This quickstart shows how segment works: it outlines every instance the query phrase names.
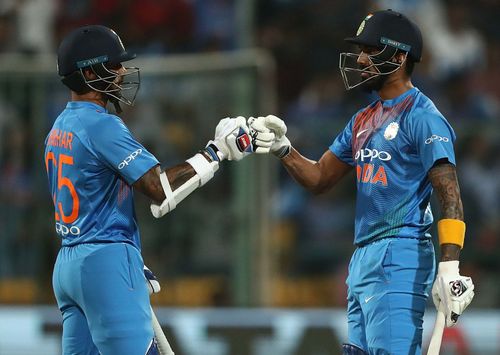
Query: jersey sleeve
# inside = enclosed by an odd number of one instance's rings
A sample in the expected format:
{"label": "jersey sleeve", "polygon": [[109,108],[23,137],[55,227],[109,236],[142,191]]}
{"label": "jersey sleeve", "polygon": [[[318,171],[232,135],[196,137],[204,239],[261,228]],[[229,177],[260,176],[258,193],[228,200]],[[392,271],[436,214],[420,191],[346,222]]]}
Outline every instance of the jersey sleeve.
{"label": "jersey sleeve", "polygon": [[436,112],[430,112],[426,110],[415,111],[412,123],[412,137],[422,164],[426,172],[433,166],[435,162],[441,159],[447,159],[451,164],[456,165],[454,149],[453,145],[456,138],[455,134],[451,126],[442,115]]}
{"label": "jersey sleeve", "polygon": [[343,130],[336,138],[329,148],[331,152],[337,156],[340,160],[352,166],[356,165],[353,159],[352,148],[352,128],[354,119],[351,119],[350,121]]}
{"label": "jersey sleeve", "polygon": [[157,159],[143,146],[136,140],[120,118],[112,115],[108,115],[98,120],[96,124],[89,128],[92,130],[88,134],[98,158],[115,171],[130,185],[134,183],[150,169],[159,163]]}

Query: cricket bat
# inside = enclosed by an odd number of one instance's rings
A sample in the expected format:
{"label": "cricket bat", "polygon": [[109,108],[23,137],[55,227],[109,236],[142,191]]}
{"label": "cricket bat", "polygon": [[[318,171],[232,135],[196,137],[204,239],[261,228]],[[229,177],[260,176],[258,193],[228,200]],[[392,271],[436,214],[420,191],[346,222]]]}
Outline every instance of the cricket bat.
{"label": "cricket bat", "polygon": [[428,350],[427,355],[439,355],[445,324],[445,313],[440,310],[438,310],[434,327]]}
{"label": "cricket bat", "polygon": [[166,337],[152,308],[151,306],[152,323],[154,332],[154,335],[157,342],[160,354],[161,355],[175,355]]}

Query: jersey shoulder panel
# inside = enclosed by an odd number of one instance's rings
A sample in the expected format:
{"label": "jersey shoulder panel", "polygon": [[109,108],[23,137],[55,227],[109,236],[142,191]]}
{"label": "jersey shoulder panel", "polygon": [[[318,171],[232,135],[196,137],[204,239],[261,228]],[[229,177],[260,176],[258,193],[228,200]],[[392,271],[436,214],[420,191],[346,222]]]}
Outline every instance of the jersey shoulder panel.
{"label": "jersey shoulder panel", "polygon": [[97,158],[102,160],[107,164],[107,160],[103,156],[103,152],[109,149],[112,142],[119,139],[124,136],[128,137],[132,135],[120,117],[104,112],[97,111],[92,114],[79,115],[78,118],[81,124],[85,138],[88,147]]}
{"label": "jersey shoulder panel", "polygon": [[[116,133],[117,135],[124,131],[128,132],[129,131],[122,120],[122,119],[115,115],[104,112],[96,112],[95,114],[87,115],[83,115],[86,117],[79,117],[82,124],[88,132],[92,137],[97,139],[112,132]],[[111,130],[119,130],[116,132]]]}
{"label": "jersey shoulder panel", "polygon": [[439,127],[438,130],[445,128],[452,133],[450,138],[455,139],[455,135],[451,125],[448,121],[435,105],[433,101],[424,94],[419,92],[406,123],[408,124],[408,128],[410,135],[414,137],[421,133],[429,133],[428,130],[432,130],[433,127]]}
{"label": "jersey shoulder panel", "polygon": [[412,110],[413,111],[417,113],[426,113],[438,115],[444,117],[431,99],[421,92],[417,92],[419,93],[416,95],[414,104]]}
{"label": "jersey shoulder panel", "polygon": [[435,162],[441,159],[446,159],[452,164],[456,165],[453,145],[455,141],[456,137],[454,130],[446,119],[439,111],[431,100],[422,94],[412,111],[408,121],[408,131],[410,134],[410,140],[415,150],[419,155],[424,169],[427,171],[432,167]]}
{"label": "jersey shoulder panel", "polygon": [[145,173],[154,166],[159,164],[158,160],[140,143],[136,140],[123,121],[117,116],[105,113],[99,113],[91,115],[86,123],[86,128],[90,143],[98,159],[120,175],[131,185]]}

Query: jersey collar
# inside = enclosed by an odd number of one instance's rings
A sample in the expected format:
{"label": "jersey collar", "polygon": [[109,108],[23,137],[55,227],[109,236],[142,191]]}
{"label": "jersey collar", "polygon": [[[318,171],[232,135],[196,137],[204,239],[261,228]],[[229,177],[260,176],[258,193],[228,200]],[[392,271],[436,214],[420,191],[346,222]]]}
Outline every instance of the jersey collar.
{"label": "jersey collar", "polygon": [[108,113],[107,109],[99,105],[92,102],[84,101],[70,101],[69,103],[68,101],[66,108],[69,109],[79,109],[83,108],[88,109],[92,109],[102,113]]}
{"label": "jersey collar", "polygon": [[380,99],[380,101],[384,107],[390,107],[395,105],[401,102],[407,97],[414,94],[418,91],[419,91],[418,88],[414,87],[401,94],[401,95],[394,98],[393,99],[385,100]]}

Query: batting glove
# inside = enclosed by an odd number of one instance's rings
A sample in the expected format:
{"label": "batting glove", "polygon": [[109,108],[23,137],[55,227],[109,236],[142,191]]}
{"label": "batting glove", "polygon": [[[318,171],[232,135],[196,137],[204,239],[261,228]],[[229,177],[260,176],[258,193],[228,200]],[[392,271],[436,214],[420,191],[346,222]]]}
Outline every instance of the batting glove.
{"label": "batting glove", "polygon": [[275,133],[274,133],[264,125],[264,117],[260,117],[256,118],[251,116],[248,120],[248,124],[250,131],[250,135],[251,135],[255,153],[260,154],[265,154],[269,153],[272,145],[276,139]]}
{"label": "batting glove", "polygon": [[256,145],[262,144],[264,148],[268,146],[268,141],[271,136],[268,136],[269,132],[274,133],[275,136],[270,147],[270,151],[276,156],[281,159],[288,155],[291,150],[291,144],[289,140],[285,135],[287,131],[287,127],[283,120],[273,115],[267,115],[269,116],[255,118],[251,117],[248,122],[252,133],[255,136],[254,140]]}
{"label": "batting glove", "polygon": [[149,293],[151,296],[151,294],[160,292],[161,288],[160,284],[158,280],[151,270],[148,267],[144,265],[144,273],[147,283]]}
{"label": "batting glove", "polygon": [[446,320],[446,326],[449,327],[455,325],[459,317],[471,302],[474,296],[474,285],[470,277],[461,276],[459,273],[459,261],[447,261],[438,263],[438,273],[432,289],[432,295],[434,304],[437,310],[445,312]]}
{"label": "batting glove", "polygon": [[238,161],[242,159],[253,152],[253,147],[245,117],[240,116],[235,118],[225,118],[220,121],[216,127],[214,140],[209,141],[207,147],[213,144],[218,150],[217,154],[220,162],[225,159]]}

